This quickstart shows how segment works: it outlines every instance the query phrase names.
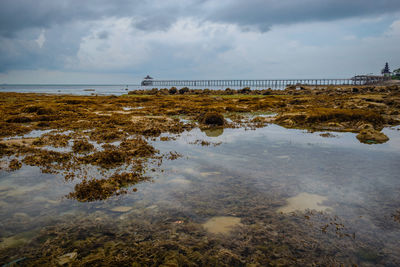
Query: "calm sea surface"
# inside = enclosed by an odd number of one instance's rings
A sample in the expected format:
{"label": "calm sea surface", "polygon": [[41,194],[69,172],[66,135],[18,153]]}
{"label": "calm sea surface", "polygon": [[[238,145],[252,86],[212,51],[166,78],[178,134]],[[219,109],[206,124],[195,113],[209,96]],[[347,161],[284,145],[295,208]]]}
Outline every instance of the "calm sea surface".
{"label": "calm sea surface", "polygon": [[119,95],[126,94],[130,90],[140,89],[142,87],[139,85],[90,85],[86,84],[82,85],[70,85],[66,84],[56,85],[50,85],[0,85],[0,92],[9,92],[32,93],[40,93],[63,94],[86,95]]}
{"label": "calm sea surface", "polygon": [[[87,95],[121,95],[126,93],[131,90],[146,89],[148,90],[153,88],[153,86],[144,86],[132,84],[128,85],[124,84],[114,85],[91,85],[87,84],[83,85],[70,85],[66,84],[58,85],[49,85],[0,85],[0,92],[9,92],[32,93],[39,93],[62,94]],[[223,90],[229,86],[218,86],[214,87],[210,87],[207,89],[216,90],[214,89]],[[188,88],[193,89],[205,89],[194,86],[187,86]],[[272,89],[284,89],[280,86],[275,86],[277,87],[272,87]],[[262,87],[255,87],[251,89],[269,89]],[[240,89],[244,87],[234,87],[230,86],[231,89]],[[171,87],[161,86],[157,88],[169,88]],[[184,86],[177,86],[178,90]]]}

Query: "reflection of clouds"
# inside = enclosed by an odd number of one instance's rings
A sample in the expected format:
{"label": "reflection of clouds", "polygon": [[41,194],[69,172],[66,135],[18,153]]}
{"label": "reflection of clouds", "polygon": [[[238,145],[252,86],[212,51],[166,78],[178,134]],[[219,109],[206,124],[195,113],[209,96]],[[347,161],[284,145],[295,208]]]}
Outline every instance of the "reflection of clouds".
{"label": "reflection of clouds", "polygon": [[400,126],[395,126],[397,127],[386,128],[382,130],[384,131],[381,131],[389,137],[389,141],[387,143],[393,150],[400,151]]}
{"label": "reflection of clouds", "polygon": [[[225,129],[223,134],[217,137],[209,137],[198,129],[195,129],[187,133],[184,133],[176,142],[182,145],[186,145],[188,143],[199,139],[214,142],[222,142],[222,146],[228,143],[234,144],[238,142],[242,142],[246,141],[251,142],[255,139],[265,139],[266,142],[271,142],[283,144],[288,143],[308,145],[315,145],[323,147],[340,147],[353,148],[377,151],[400,151],[400,132],[396,127],[386,128],[382,131],[391,139],[389,141],[383,144],[379,144],[369,145],[360,143],[356,138],[356,134],[347,132],[331,132],[337,137],[333,138],[328,138],[320,136],[320,132],[311,133],[304,130],[292,129],[287,129],[277,125],[271,124],[266,127],[253,130],[246,130],[242,128],[236,129]],[[204,150],[204,147],[197,147],[197,150]]]}

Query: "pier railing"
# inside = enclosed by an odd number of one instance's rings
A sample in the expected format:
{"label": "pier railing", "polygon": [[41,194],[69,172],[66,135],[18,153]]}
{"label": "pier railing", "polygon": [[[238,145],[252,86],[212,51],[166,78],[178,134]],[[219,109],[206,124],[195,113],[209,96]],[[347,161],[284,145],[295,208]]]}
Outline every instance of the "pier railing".
{"label": "pier railing", "polygon": [[308,85],[312,86],[325,85],[367,85],[379,83],[387,80],[387,77],[379,76],[359,75],[352,78],[344,79],[273,79],[253,80],[254,79],[247,80],[158,80],[154,79],[148,80],[143,80],[142,83],[143,86],[190,86],[213,87],[225,86],[238,87],[283,87],[293,85]]}

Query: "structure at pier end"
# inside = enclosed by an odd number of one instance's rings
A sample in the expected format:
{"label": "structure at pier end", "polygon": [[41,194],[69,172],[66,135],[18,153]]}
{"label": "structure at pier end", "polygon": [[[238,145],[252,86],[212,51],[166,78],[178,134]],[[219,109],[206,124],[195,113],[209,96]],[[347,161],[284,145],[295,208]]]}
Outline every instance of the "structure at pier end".
{"label": "structure at pier end", "polygon": [[381,72],[382,75],[386,77],[392,76],[391,75],[391,73],[389,67],[388,62],[386,62],[384,67]]}
{"label": "structure at pier end", "polygon": [[153,84],[152,80],[153,82],[153,78],[151,76],[147,75],[148,76],[144,77],[143,81],[141,83],[142,86],[151,86]]}

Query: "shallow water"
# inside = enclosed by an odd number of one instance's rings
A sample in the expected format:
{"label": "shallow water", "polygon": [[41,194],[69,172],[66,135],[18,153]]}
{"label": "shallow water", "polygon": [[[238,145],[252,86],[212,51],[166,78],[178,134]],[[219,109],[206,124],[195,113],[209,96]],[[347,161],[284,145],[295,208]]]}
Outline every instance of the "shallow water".
{"label": "shallow water", "polygon": [[7,92],[30,93],[35,93],[58,94],[62,94],[85,95],[119,95],[126,94],[130,90],[134,90],[142,88],[140,85],[91,85],[89,84],[77,85],[59,84],[61,85],[41,84],[34,85],[24,84],[20,85],[16,84],[12,84],[8,85],[2,84],[4,85],[0,85],[0,92]]}
{"label": "shallow water", "polygon": [[[383,130],[391,138],[388,143],[377,145],[360,144],[353,133],[334,133],[334,138],[325,138],[316,133],[287,129],[274,125],[256,130],[232,129],[203,132],[198,129],[182,134],[174,140],[165,142],[153,141],[154,146],[162,152],[176,151],[184,156],[174,161],[163,161],[162,170],[152,174],[152,181],[134,185],[138,192],[132,192],[103,201],[80,203],[65,197],[78,181],[65,181],[61,176],[41,173],[37,167],[24,166],[16,172],[0,172],[0,249],[8,253],[7,257],[2,257],[4,263],[26,256],[23,248],[38,243],[28,243],[51,227],[74,228],[78,220],[91,218],[98,223],[111,224],[117,232],[132,224],[140,230],[143,224],[156,237],[160,224],[174,233],[176,228],[194,224],[205,237],[216,238],[223,244],[233,244],[247,238],[255,240],[245,244],[256,251],[267,242],[258,240],[262,235],[270,242],[279,242],[283,257],[296,248],[296,257],[331,257],[346,264],[400,265],[400,222],[395,220],[393,216],[400,209],[400,132],[397,127]],[[185,233],[185,240],[197,241],[199,230]],[[317,256],[311,249],[298,252],[298,247],[308,247],[303,244],[312,244],[320,250]],[[203,146],[192,143],[199,139],[222,144],[215,146]],[[78,260],[85,253],[77,248]],[[71,245],[66,252],[73,252],[75,245]],[[167,238],[176,238],[171,233]]]}

